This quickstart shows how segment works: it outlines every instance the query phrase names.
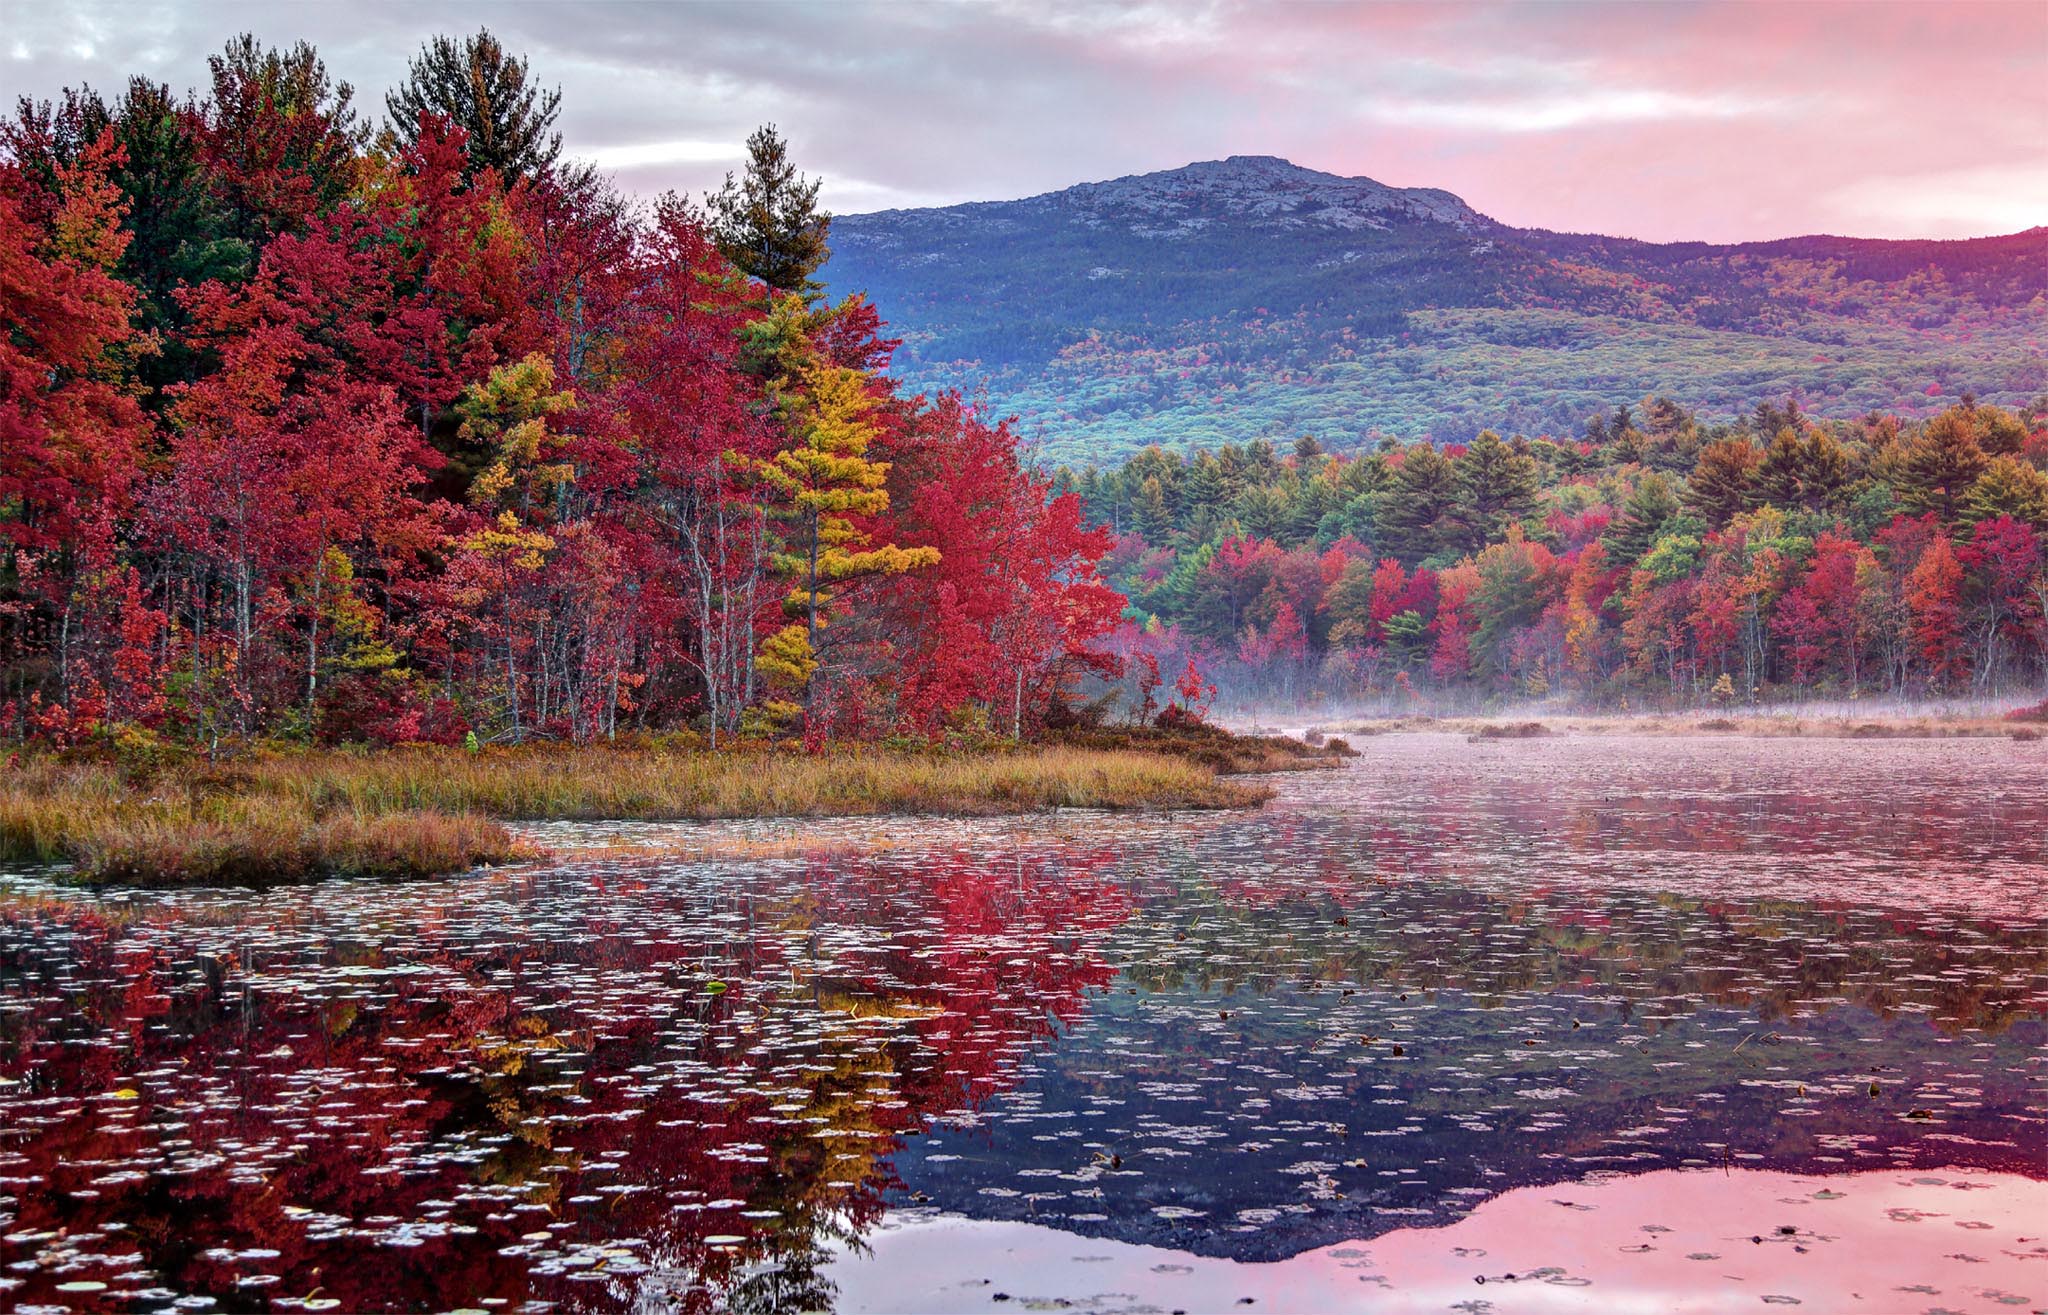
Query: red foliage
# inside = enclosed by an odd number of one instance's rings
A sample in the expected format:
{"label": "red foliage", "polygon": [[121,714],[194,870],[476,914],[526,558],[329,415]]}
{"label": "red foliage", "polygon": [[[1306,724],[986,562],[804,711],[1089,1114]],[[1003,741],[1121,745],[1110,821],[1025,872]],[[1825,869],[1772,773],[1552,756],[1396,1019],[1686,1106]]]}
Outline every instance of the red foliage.
{"label": "red foliage", "polygon": [[[26,106],[0,141],[0,672],[15,700],[4,733],[70,741],[115,722],[201,736],[283,733],[331,740],[608,735],[625,728],[707,723],[715,738],[793,714],[766,691],[802,685],[808,735],[939,734],[966,721],[1022,733],[1134,667],[1136,715],[1155,712],[1165,673],[1186,661],[1169,713],[1200,716],[1217,695],[1193,664],[1218,661],[1245,692],[1415,691],[1415,681],[1540,693],[1560,674],[1585,696],[1653,682],[1696,698],[1739,671],[1751,688],[1993,689],[2048,672],[2048,587],[2028,472],[1997,467],[1977,505],[2014,509],[1976,524],[1901,515],[1862,541],[1812,520],[1917,440],[1892,422],[1851,430],[1770,508],[1734,487],[1711,535],[1673,527],[1626,575],[1612,566],[1594,444],[1561,445],[1545,460],[1552,493],[1502,542],[1451,565],[1447,542],[1326,540],[1332,523],[1364,537],[1402,532],[1369,510],[1414,446],[1307,462],[1251,452],[1208,497],[1262,470],[1286,476],[1186,526],[1115,538],[1018,455],[1016,437],[954,397],[902,398],[884,373],[896,345],[871,304],[778,304],[730,268],[680,201],[640,212],[600,177],[572,168],[514,181],[468,169],[463,134],[431,116],[396,154],[365,150],[361,120],[309,48],[274,53],[240,40],[213,61],[207,98],[172,113],[173,137],[192,148],[193,246],[229,253],[189,281],[137,273],[123,214],[160,197],[78,96],[57,110]],[[832,583],[822,655],[773,651],[788,619],[802,512],[776,472],[815,436],[814,374],[857,371],[847,395],[874,403],[858,424],[886,488],[861,492],[839,528],[869,544],[919,550],[916,569],[853,568]],[[1997,424],[1999,460],[2048,461],[2048,427],[2027,415]],[[1113,579],[1142,599],[1130,621]]]}
{"label": "red foliage", "polygon": [[1968,663],[1962,649],[1961,585],[1964,571],[1947,537],[1937,535],[1920,557],[1908,579],[1906,601],[1911,613],[1913,636],[1929,674],[1930,683],[1938,689],[1952,688],[1968,675]]}
{"label": "red foliage", "polygon": [[890,627],[897,637],[899,717],[912,729],[931,730],[945,713],[967,701],[980,703],[1017,728],[1066,695],[1082,673],[1116,674],[1120,664],[1099,645],[1118,625],[1125,599],[1101,582],[1095,564],[1111,545],[1107,531],[1088,527],[1072,494],[1050,499],[1046,481],[1025,471],[1017,460],[1015,438],[1004,425],[987,426],[956,398],[944,396],[911,417],[893,450],[897,541],[934,546],[941,553],[937,566],[894,581]]}
{"label": "red foliage", "polygon": [[[363,153],[356,115],[309,47],[274,53],[240,40],[212,62],[212,94],[181,119],[222,232],[254,250],[234,273],[176,291],[177,350],[190,375],[147,398],[133,362],[156,345],[131,332],[139,295],[115,275],[127,246],[113,132],[83,141],[83,109],[23,110],[0,167],[0,500],[0,659],[31,700],[10,714],[9,733],[70,740],[111,719],[211,736],[291,731],[333,742],[555,735],[582,738],[703,715],[724,734],[767,694],[754,669],[763,638],[781,625],[787,532],[762,472],[802,434],[797,358],[865,373],[892,505],[853,517],[874,542],[939,548],[938,565],[847,590],[833,687],[821,692],[811,730],[851,736],[937,728],[966,702],[1018,729],[1120,665],[1105,645],[1125,602],[1097,573],[1112,540],[1020,462],[1010,430],[981,422],[956,398],[897,400],[883,371],[895,347],[872,306],[858,299],[793,320],[800,341],[764,348],[762,292],[731,269],[679,201],[642,217],[602,180],[572,169],[517,182],[467,170],[462,133],[432,117],[395,157]],[[540,411],[472,428],[483,387]],[[1291,586],[1302,599],[1317,592],[1313,560]]]}

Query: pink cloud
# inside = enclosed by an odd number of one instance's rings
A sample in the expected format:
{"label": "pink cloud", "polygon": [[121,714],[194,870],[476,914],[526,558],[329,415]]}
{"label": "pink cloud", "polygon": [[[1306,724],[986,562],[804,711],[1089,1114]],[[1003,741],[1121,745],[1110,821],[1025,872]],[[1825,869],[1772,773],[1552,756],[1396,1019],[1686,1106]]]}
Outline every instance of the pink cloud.
{"label": "pink cloud", "polygon": [[21,14],[0,53],[9,89],[42,97],[79,80],[113,87],[134,71],[190,86],[203,80],[205,54],[245,28],[273,43],[312,39],[371,112],[426,32],[488,23],[563,89],[569,148],[610,162],[633,191],[714,186],[727,166],[715,148],[775,120],[840,209],[1012,197],[1238,153],[1283,155],[1305,166],[1451,190],[1505,222],[1651,238],[1737,240],[1827,231],[1879,236],[1954,236],[2048,223],[2048,4],[1795,0],[1779,3],[1258,4],[1015,0],[985,7],[905,3],[780,5],[771,24],[750,4],[609,4],[595,23],[587,6],[542,2],[482,7],[444,1],[284,7],[239,0],[74,4]]}

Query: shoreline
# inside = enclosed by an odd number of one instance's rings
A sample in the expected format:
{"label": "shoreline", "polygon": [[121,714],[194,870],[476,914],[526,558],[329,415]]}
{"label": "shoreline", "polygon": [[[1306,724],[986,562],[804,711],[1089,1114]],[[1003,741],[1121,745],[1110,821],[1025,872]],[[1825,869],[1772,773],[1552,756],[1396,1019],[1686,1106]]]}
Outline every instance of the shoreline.
{"label": "shoreline", "polygon": [[338,876],[416,878],[547,859],[553,852],[514,833],[507,823],[561,821],[671,821],[1025,815],[1071,808],[1135,811],[1256,809],[1273,796],[1271,787],[1234,778],[1252,774],[1338,765],[1346,750],[1203,729],[1093,730],[1029,746],[990,745],[961,750],[851,747],[814,755],[772,746],[712,752],[641,747],[398,748],[371,753],[311,750],[210,762],[195,758],[143,763],[59,755],[31,757],[0,774],[0,862],[67,866],[71,881],[159,886],[213,884],[268,885]]}
{"label": "shoreline", "polygon": [[1361,737],[1398,733],[1443,733],[1483,739],[1540,738],[1546,736],[1721,736],[1735,738],[1926,739],[1961,738],[2036,741],[2048,734],[2048,725],[1993,716],[1846,715],[1782,713],[1703,712],[1683,714],[1510,714],[1459,716],[1412,715],[1312,721],[1296,732],[1313,744],[1319,736]]}

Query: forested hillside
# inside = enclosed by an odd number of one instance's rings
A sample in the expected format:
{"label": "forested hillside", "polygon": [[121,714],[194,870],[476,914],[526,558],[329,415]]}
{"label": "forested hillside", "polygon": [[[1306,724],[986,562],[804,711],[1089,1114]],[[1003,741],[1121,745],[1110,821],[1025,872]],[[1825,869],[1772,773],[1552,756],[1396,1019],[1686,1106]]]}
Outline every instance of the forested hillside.
{"label": "forested hillside", "polygon": [[1819,420],[1787,405],[1762,404],[1736,425],[1712,425],[1659,398],[1597,418],[1581,440],[1504,440],[1489,430],[1468,445],[1387,442],[1347,457],[1304,438],[1285,450],[1261,441],[1183,455],[1152,448],[1109,470],[1062,470],[1060,478],[1119,539],[1105,569],[1130,600],[1136,668],[1171,675],[1192,659],[1236,699],[1469,707],[1552,695],[1590,706],[1681,707],[1803,697],[2035,696],[2048,679],[2048,472],[2048,414],[1960,401],[1923,422],[1878,415],[1850,422]]}
{"label": "forested hillside", "polygon": [[1235,157],[1016,201],[840,217],[833,287],[868,292],[905,341],[896,367],[913,385],[983,390],[996,410],[1020,415],[1022,433],[1062,460],[1115,459],[1153,442],[1175,448],[1307,435],[1342,449],[1390,436],[1463,443],[1485,427],[1533,436],[1575,437],[1586,416],[1653,395],[1682,396],[1709,418],[1735,419],[1760,398],[1796,397],[1814,415],[1844,419],[1879,409],[1909,419],[1930,415],[1966,391],[1987,402],[2016,407],[2048,389],[2048,229],[1966,242],[1890,242],[1821,237],[1731,246],[1656,244],[1517,229],[1477,214],[1450,194],[1333,177],[1267,157]]}

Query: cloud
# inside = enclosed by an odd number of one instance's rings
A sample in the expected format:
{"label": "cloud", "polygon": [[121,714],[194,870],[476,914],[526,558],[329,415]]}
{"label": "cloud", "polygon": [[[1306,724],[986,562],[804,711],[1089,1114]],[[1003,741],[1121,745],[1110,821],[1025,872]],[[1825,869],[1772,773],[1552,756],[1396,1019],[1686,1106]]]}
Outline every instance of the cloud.
{"label": "cloud", "polygon": [[577,153],[604,170],[621,170],[661,165],[727,162],[737,163],[743,154],[742,146],[729,140],[723,141],[678,139],[602,146]]}
{"label": "cloud", "polygon": [[1916,174],[1866,177],[1833,190],[1826,199],[1850,231],[1883,236],[1929,236],[1955,238],[2003,234],[2048,224],[2048,157],[2010,164]]}
{"label": "cloud", "polygon": [[1645,88],[1639,89],[1602,89],[1486,101],[1453,101],[1406,98],[1369,98],[1360,103],[1359,112],[1365,119],[1388,124],[1423,125],[1476,133],[1536,133],[1607,124],[1653,122],[1692,119],[1715,120],[1783,116],[1797,111],[1797,98],[1759,98],[1729,94],[1697,95]]}
{"label": "cloud", "polygon": [[546,0],[481,5],[454,0],[371,0],[291,6],[245,0],[71,0],[8,10],[8,91],[43,98],[80,81],[116,89],[131,72],[203,88],[206,55],[244,29],[272,45],[311,40],[371,118],[428,34],[490,27],[563,94],[564,144],[642,194],[715,188],[756,125],[776,122],[834,210],[1011,197],[1238,153],[1281,155],[1309,167],[1449,190],[1505,222],[1660,239],[1744,240],[1818,231],[1942,235],[2046,222],[2033,169],[2048,134],[2048,4],[1961,0],[1588,0],[1261,4],[1237,0],[1011,0],[965,5],[893,0],[577,4]]}

